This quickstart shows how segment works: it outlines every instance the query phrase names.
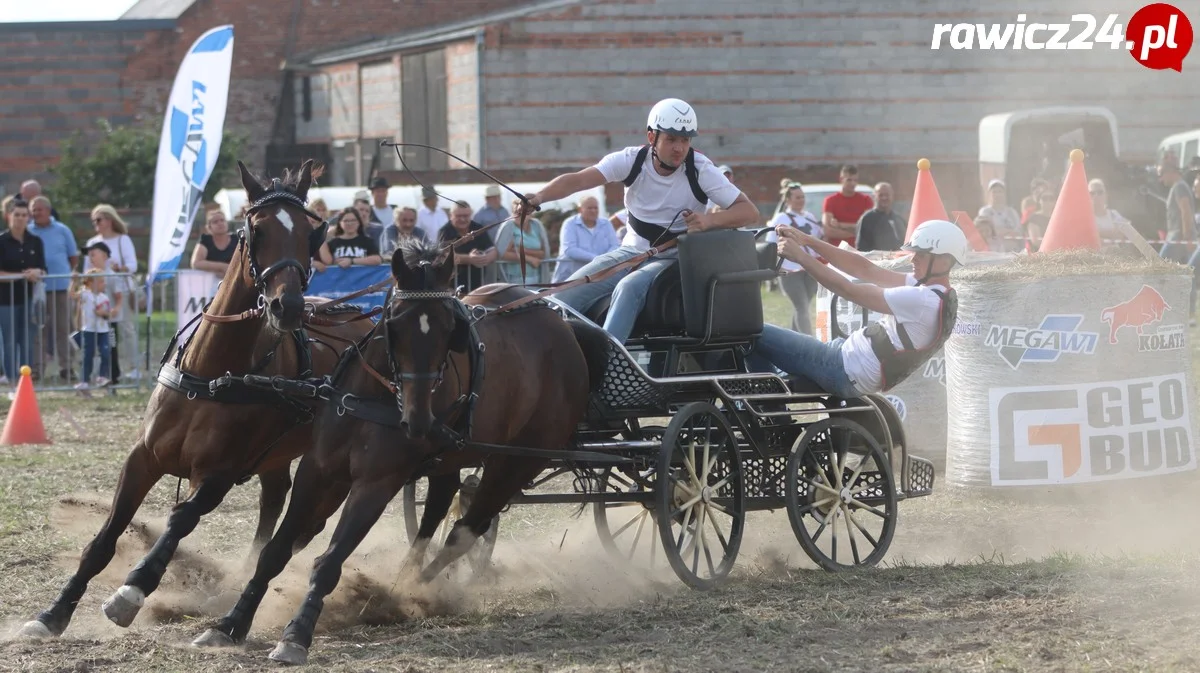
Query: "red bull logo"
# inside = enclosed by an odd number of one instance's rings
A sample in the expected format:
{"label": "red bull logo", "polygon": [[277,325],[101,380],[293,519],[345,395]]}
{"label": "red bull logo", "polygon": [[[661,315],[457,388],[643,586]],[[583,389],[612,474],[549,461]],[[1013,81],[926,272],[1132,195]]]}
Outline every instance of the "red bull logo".
{"label": "red bull logo", "polygon": [[1101,320],[1110,324],[1109,344],[1117,344],[1119,331],[1125,327],[1134,327],[1138,335],[1143,335],[1146,326],[1161,321],[1166,311],[1171,309],[1160,293],[1148,285],[1143,285],[1137,294],[1130,299],[1114,306],[1103,309],[1101,313]]}

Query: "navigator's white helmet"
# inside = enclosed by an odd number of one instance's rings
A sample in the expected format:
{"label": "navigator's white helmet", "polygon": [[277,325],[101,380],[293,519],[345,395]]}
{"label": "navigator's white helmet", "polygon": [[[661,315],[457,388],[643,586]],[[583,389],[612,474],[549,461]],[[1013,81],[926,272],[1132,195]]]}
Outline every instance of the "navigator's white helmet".
{"label": "navigator's white helmet", "polygon": [[944,254],[952,256],[958,264],[964,264],[969,246],[966,236],[956,224],[943,220],[929,220],[920,224],[914,232],[911,240],[903,246],[903,250],[926,252],[932,254]]}
{"label": "navigator's white helmet", "polygon": [[694,108],[685,101],[675,98],[669,98],[660,101],[654,105],[649,114],[647,124],[648,130],[690,137],[698,136],[698,127],[696,114]]}

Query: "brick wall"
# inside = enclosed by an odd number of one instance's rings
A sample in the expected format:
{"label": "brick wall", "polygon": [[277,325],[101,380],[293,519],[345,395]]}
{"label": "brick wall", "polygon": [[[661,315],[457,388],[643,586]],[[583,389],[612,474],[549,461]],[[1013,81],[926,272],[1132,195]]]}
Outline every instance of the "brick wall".
{"label": "brick wall", "polygon": [[[447,70],[447,106],[449,151],[478,166],[480,150],[478,49],[474,39],[449,45],[445,49],[445,59]],[[463,167],[460,162],[450,158],[450,167],[455,168]]]}
{"label": "brick wall", "polygon": [[1182,73],[1149,71],[1137,65],[1126,52],[1101,45],[1090,51],[931,51],[933,23],[966,21],[991,23],[1014,22],[1019,11],[1031,12],[1029,21],[1069,21],[1072,12],[1117,13],[1125,20],[1144,3],[1127,0],[1070,0],[1037,8],[1015,0],[996,0],[983,9],[966,9],[958,0],[864,0],[851,7],[840,0],[810,0],[802,4],[787,0],[643,0],[636,2],[609,0],[515,20],[487,29],[483,54],[487,167],[586,166],[611,149],[644,142],[643,121],[651,104],[664,96],[684,97],[696,106],[703,134],[695,145],[721,164],[827,168],[822,181],[836,180],[836,165],[842,162],[895,165],[898,176],[864,176],[864,180],[911,175],[914,160],[925,155],[937,165],[961,169],[939,172],[938,181],[959,181],[958,172],[969,172],[962,194],[942,187],[942,195],[978,203],[978,122],[985,115],[1025,108],[1060,105],[1101,105],[1118,117],[1123,158],[1148,161],[1163,135],[1197,126],[1200,92],[1194,55]]}
{"label": "brick wall", "polygon": [[296,142],[300,144],[309,143],[327,143],[332,139],[331,126],[332,107],[331,102],[330,77],[327,73],[317,72],[308,75],[310,91],[311,117],[306,120],[303,115],[304,103],[303,79],[306,75],[298,75],[294,89],[296,118]]}
{"label": "brick wall", "polygon": [[364,137],[396,137],[400,135],[401,112],[400,61],[398,57],[362,65],[360,72],[361,82],[362,132]]}
{"label": "brick wall", "polygon": [[355,138],[360,135],[359,118],[359,99],[358,80],[360,72],[357,63],[332,66],[325,71],[330,80],[331,118],[331,137],[336,138]]}
{"label": "brick wall", "polygon": [[152,32],[138,29],[123,31],[45,30],[21,32],[13,30],[0,31],[0,121],[0,192],[11,193],[17,190],[21,181],[33,177],[46,183],[50,181],[48,168],[57,162],[61,141],[78,129],[95,135],[95,120],[108,118],[115,124],[126,124],[133,120],[133,111],[127,100],[127,86],[120,72],[128,56],[141,48],[152,38]]}

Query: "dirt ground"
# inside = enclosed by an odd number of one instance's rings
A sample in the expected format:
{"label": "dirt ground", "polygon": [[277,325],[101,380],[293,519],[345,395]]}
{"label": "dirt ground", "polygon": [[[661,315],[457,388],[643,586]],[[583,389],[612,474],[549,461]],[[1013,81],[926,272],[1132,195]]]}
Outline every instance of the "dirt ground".
{"label": "dirt ground", "polygon": [[[877,569],[834,575],[819,570],[802,554],[783,511],[751,514],[738,565],[728,586],[706,593],[689,590],[667,570],[614,561],[598,546],[590,511],[577,519],[569,506],[518,506],[503,515],[493,571],[473,579],[468,575],[424,589],[395,584],[406,544],[398,499],[350,562],[322,617],[306,670],[353,671],[1191,671],[1200,669],[1200,601],[1195,474],[1179,480],[1113,487],[1088,502],[1018,502],[938,489],[933,496],[901,503],[899,529],[886,561]],[[99,608],[145,551],[175,500],[176,482],[163,480],[152,493],[108,570],[92,582],[65,637],[44,643],[13,639],[16,628],[49,604],[74,569],[80,551],[101,524],[122,459],[140,422],[145,397],[124,395],[90,400],[44,394],[39,401],[53,446],[0,447],[0,671],[154,671],[275,669],[266,657],[301,599],[313,558],[325,548],[328,532],[319,537],[272,587],[245,647],[214,651],[191,648],[189,641],[228,606],[248,575],[242,564],[257,520],[257,482],[238,488],[182,545],[163,583],[128,630],[105,621]]]}

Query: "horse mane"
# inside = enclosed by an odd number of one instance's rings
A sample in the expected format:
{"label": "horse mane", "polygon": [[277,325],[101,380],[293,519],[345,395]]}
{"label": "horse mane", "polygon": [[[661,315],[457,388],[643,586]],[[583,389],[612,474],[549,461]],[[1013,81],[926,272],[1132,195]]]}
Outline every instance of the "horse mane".
{"label": "horse mane", "polygon": [[400,255],[404,265],[412,271],[419,271],[424,267],[425,273],[418,276],[421,280],[421,287],[405,287],[401,289],[413,291],[436,289],[447,289],[436,286],[434,270],[445,262],[444,252],[440,247],[421,238],[411,237],[404,241],[399,245],[395,254]]}
{"label": "horse mane", "polygon": [[[297,194],[299,186],[302,169],[293,170],[285,167],[279,180],[282,188],[293,194]],[[316,186],[318,178],[324,174],[326,167],[322,164],[315,164],[311,170],[311,186]],[[261,176],[251,173],[254,178],[265,189],[269,190],[273,182],[271,178]]]}

